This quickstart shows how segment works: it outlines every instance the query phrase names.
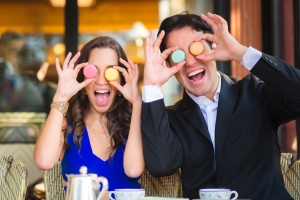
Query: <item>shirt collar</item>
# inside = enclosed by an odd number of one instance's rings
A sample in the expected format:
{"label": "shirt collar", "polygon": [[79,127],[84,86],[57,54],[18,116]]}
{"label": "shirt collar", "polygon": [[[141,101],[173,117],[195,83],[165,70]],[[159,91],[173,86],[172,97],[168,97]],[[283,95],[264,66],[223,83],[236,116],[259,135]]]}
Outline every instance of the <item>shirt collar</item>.
{"label": "shirt collar", "polygon": [[208,97],[202,96],[196,96],[192,94],[187,91],[186,91],[187,93],[190,97],[191,98],[199,105],[208,105],[214,103],[218,103],[219,97],[221,86],[221,77],[219,73],[217,72],[219,79],[219,81],[217,89],[214,95],[214,100],[215,100],[214,102],[207,98]]}

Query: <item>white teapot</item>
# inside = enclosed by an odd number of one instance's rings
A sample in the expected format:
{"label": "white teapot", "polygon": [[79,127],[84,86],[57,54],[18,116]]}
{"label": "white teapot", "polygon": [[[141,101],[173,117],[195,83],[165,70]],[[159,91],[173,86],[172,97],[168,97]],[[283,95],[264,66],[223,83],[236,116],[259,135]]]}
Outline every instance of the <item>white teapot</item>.
{"label": "white teapot", "polygon": [[[103,196],[106,192],[108,189],[108,182],[106,178],[104,177],[98,177],[93,174],[91,175],[87,174],[87,167],[83,166],[79,169],[80,174],[76,175],[72,174],[71,175],[67,175],[68,179],[68,183],[67,187],[66,196],[65,200],[101,200]],[[97,193],[96,189],[97,190],[99,190],[99,183],[102,183],[102,189],[99,194],[97,198],[96,197],[95,193]]]}

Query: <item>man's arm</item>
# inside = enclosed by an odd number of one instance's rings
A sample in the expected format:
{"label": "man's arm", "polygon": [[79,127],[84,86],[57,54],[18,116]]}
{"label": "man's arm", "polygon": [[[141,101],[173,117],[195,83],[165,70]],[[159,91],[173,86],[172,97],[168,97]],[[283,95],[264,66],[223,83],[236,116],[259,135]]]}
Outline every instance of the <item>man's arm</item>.
{"label": "man's arm", "polygon": [[269,55],[263,54],[261,58],[254,66],[251,70],[251,73],[258,77],[258,78],[262,80],[254,85],[259,100],[265,108],[270,118],[274,120],[277,125],[279,125],[300,117],[300,70],[297,69],[289,65],[283,61],[279,59]]}
{"label": "man's arm", "polygon": [[144,86],[142,94],[143,99],[142,112],[141,116],[142,120],[143,146],[145,162],[147,167],[151,174],[157,177],[162,176],[170,175],[176,172],[180,167],[182,163],[182,149],[181,144],[176,134],[172,132],[172,131],[169,125],[169,120],[162,96],[161,90],[155,86]]}

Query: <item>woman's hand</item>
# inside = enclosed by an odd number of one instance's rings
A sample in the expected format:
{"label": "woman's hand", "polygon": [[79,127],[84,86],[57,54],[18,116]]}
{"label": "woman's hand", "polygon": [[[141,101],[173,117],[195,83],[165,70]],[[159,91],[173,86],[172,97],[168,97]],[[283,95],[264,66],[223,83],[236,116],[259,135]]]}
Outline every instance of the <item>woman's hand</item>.
{"label": "woman's hand", "polygon": [[160,87],[161,86],[166,82],[167,82],[169,78],[179,71],[186,62],[187,61],[183,61],[171,67],[166,66],[164,63],[165,61],[172,52],[178,49],[178,47],[172,47],[165,50],[160,54],[160,50],[159,47],[161,43],[164,36],[164,31],[161,31],[161,32],[155,42],[153,42],[154,38],[154,34],[155,33],[151,32],[150,36],[146,38],[145,55],[144,77],[143,78],[144,85],[151,85]]}
{"label": "woman's hand", "polygon": [[54,97],[54,101],[67,101],[73,96],[80,90],[91,82],[94,79],[87,79],[82,82],[83,83],[78,83],[77,78],[78,74],[80,70],[81,69],[89,63],[83,63],[79,64],[74,67],[75,63],[79,57],[80,56],[80,52],[79,52],[70,60],[72,54],[70,53],[66,56],[62,69],[60,66],[58,58],[56,58],[56,68],[58,75],[58,84],[56,93]]}
{"label": "woman's hand", "polygon": [[133,104],[137,102],[141,102],[141,96],[138,85],[139,74],[138,65],[133,63],[129,58],[127,62],[121,58],[120,57],[120,61],[127,69],[127,70],[123,68],[118,66],[114,66],[114,68],[121,72],[123,75],[125,79],[125,83],[126,82],[124,86],[121,86],[118,82],[114,81],[109,83],[112,85],[120,91],[125,98]]}

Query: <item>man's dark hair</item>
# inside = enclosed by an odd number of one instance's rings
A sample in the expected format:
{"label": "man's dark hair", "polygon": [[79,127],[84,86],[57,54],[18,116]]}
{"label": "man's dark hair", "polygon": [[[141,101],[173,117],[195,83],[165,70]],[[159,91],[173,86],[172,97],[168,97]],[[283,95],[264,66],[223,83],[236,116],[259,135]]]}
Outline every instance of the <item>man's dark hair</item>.
{"label": "man's dark hair", "polygon": [[[208,24],[203,20],[201,19],[199,15],[193,14],[189,14],[186,10],[185,12],[171,16],[163,20],[161,24],[157,35],[159,35],[162,30],[166,31],[165,32],[165,36],[162,40],[160,47],[160,51],[163,52],[166,48],[166,39],[169,33],[173,31],[173,30],[177,30],[184,27],[188,26],[197,31],[203,31],[203,33],[209,33],[214,34],[213,30],[212,29],[209,24]],[[207,41],[211,48],[212,43],[208,41]]]}
{"label": "man's dark hair", "polygon": [[6,32],[1,35],[0,36],[0,44],[9,45],[9,43],[13,40],[23,40],[24,38],[24,36],[20,33],[13,31],[8,31]]}

